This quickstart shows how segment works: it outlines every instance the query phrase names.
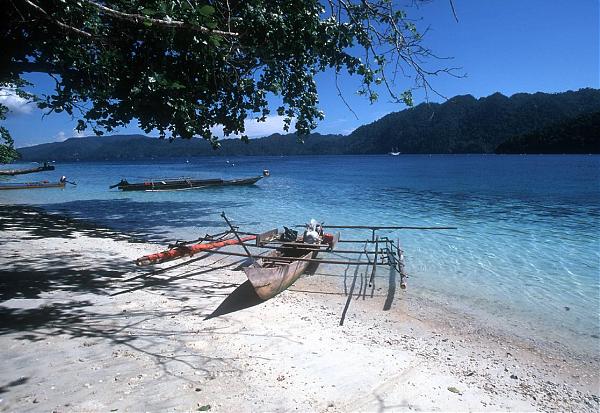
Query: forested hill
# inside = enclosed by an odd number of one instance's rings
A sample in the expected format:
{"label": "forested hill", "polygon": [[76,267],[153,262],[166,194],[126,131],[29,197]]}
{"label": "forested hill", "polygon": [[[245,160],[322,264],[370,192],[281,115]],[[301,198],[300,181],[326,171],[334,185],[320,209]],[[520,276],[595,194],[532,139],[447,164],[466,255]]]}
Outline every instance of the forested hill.
{"label": "forested hill", "polygon": [[[589,89],[555,94],[538,93],[532,94],[522,93],[507,97],[499,93],[483,98],[477,99],[469,95],[455,97],[441,104],[433,103],[419,105],[413,108],[390,114],[370,124],[359,127],[348,136],[313,134],[306,138],[304,144],[299,144],[295,135],[273,135],[258,139],[253,139],[247,144],[237,139],[223,140],[221,149],[214,151],[207,142],[200,139],[164,141],[139,135],[121,135],[101,137],[72,138],[62,142],[45,144],[19,149],[23,160],[29,161],[124,160],[215,155],[219,156],[250,155],[366,154],[386,153],[395,150],[405,153],[493,153],[499,145],[511,139],[529,134],[588,113],[600,112],[600,90]],[[569,136],[565,135],[561,145],[569,145]]]}
{"label": "forested hill", "polygon": [[454,97],[442,104],[422,104],[410,109],[390,114],[373,123],[357,128],[349,137],[350,144],[347,153],[385,153],[395,148],[403,153],[493,153],[499,144],[513,137],[529,133],[550,125],[587,113],[600,111],[600,90],[590,89],[553,94],[540,93],[530,94],[521,93],[508,97],[499,93],[483,98],[477,99],[470,95]]}
{"label": "forested hill", "polygon": [[284,135],[275,134],[268,137],[253,140],[247,144],[238,139],[230,139],[222,140],[220,149],[214,150],[208,142],[202,139],[193,139],[189,140],[177,139],[171,142],[141,135],[120,135],[97,137],[71,138],[61,142],[44,144],[18,149],[24,161],[92,161],[115,160],[132,160],[202,156],[267,155],[297,155],[320,154],[338,154],[339,140],[346,137],[339,135],[327,135],[313,134],[307,137],[304,144],[299,144],[296,135],[292,134]]}
{"label": "forested hill", "polygon": [[541,153],[552,154],[600,154],[600,111],[597,112],[581,115],[574,119],[558,123],[537,131],[511,139],[503,143],[496,149],[496,153],[529,154],[537,154]]}

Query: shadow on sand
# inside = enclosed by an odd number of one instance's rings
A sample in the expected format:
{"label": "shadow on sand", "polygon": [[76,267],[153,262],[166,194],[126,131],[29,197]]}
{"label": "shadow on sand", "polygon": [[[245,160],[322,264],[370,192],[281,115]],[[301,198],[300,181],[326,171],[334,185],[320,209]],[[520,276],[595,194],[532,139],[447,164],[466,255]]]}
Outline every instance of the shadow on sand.
{"label": "shadow on sand", "polygon": [[[52,295],[66,293],[65,299],[73,294],[90,294],[113,297],[130,293],[139,290],[156,291],[173,299],[184,302],[194,299],[225,297],[224,301],[213,311],[203,306],[197,309],[205,314],[204,318],[209,319],[251,307],[264,302],[257,295],[248,280],[241,284],[197,278],[215,271],[226,269],[241,269],[241,264],[244,260],[232,262],[223,258],[207,263],[203,263],[210,255],[204,254],[182,263],[177,263],[165,268],[150,270],[138,267],[123,257],[107,255],[93,258],[69,248],[68,243],[81,235],[97,238],[108,238],[118,241],[143,242],[133,236],[98,227],[93,224],[45,212],[36,208],[0,205],[0,229],[20,231],[18,237],[12,236],[10,231],[0,242],[8,244],[4,256],[6,262],[0,270],[0,304],[13,299],[34,299],[53,300]],[[42,306],[38,309],[13,309],[0,306],[0,335],[17,331],[36,330],[48,325],[55,325],[58,318],[75,325],[86,317],[80,318],[82,308],[93,306],[90,302],[74,301],[69,304],[62,303]],[[57,243],[56,252],[23,252],[19,244],[20,240],[41,240],[49,240]],[[177,282],[193,277],[198,285],[185,285]],[[205,310],[211,311],[207,316]]]}
{"label": "shadow on sand", "polygon": [[258,296],[249,280],[247,280],[240,285],[230,294],[225,299],[212,313],[204,318],[206,320],[255,306],[264,302],[265,301]]}

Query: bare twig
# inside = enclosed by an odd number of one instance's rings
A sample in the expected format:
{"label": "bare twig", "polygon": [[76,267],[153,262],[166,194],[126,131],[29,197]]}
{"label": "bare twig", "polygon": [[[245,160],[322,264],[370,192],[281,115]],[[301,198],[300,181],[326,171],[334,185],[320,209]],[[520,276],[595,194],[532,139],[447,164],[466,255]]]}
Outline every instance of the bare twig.
{"label": "bare twig", "polygon": [[238,36],[239,34],[234,32],[217,30],[210,29],[206,27],[181,21],[171,20],[157,19],[142,15],[127,13],[115,10],[90,0],[84,0],[86,4],[88,4],[96,8],[102,12],[115,18],[136,23],[141,23],[148,22],[154,25],[163,27],[174,28],[181,28],[204,33],[220,34],[226,36]]}
{"label": "bare twig", "polygon": [[16,6],[12,0],[11,1],[11,3],[13,7],[17,12],[21,18],[22,21],[26,21],[25,17],[23,15],[20,11],[18,7]]}
{"label": "bare twig", "polygon": [[457,16],[453,2],[453,0],[449,0],[454,17],[457,23],[459,21]]}
{"label": "bare twig", "polygon": [[356,113],[348,103],[344,97],[339,86],[338,81],[338,72],[336,69],[335,76],[335,84],[338,96],[349,110],[355,117],[358,121],[359,118]]}
{"label": "bare twig", "polygon": [[91,33],[86,32],[74,27],[70,26],[55,19],[46,12],[46,11],[36,4],[28,0],[24,0],[24,2],[44,15],[48,19],[59,26],[64,28],[75,32],[81,35],[88,37],[92,37]]}

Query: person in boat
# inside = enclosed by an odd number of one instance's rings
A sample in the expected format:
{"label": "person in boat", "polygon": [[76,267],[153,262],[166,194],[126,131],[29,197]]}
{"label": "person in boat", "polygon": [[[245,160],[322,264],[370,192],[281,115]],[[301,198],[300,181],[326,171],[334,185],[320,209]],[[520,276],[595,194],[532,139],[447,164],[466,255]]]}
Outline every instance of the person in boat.
{"label": "person in boat", "polygon": [[68,181],[66,176],[62,176],[59,181],[61,184],[65,184],[68,183],[75,186],[78,185],[74,182],[70,181]]}
{"label": "person in boat", "polygon": [[310,223],[306,224],[306,228],[303,235],[303,242],[310,244],[315,244],[320,243],[323,232],[322,225],[315,220],[311,219]]}

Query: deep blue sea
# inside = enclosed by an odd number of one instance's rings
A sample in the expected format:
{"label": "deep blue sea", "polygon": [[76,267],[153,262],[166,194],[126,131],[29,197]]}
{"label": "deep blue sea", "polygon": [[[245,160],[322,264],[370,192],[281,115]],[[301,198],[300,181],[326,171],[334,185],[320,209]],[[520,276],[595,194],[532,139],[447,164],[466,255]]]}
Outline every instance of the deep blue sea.
{"label": "deep blue sea", "polygon": [[[510,327],[526,337],[555,342],[596,352],[598,348],[600,284],[600,156],[433,156],[402,155],[398,156],[337,156],[198,158],[132,163],[86,163],[58,164],[56,171],[0,179],[12,182],[46,179],[56,181],[62,174],[79,184],[74,188],[0,192],[0,203],[32,205],[157,240],[190,239],[225,228],[219,214],[223,211],[244,230],[255,231],[303,223],[312,218],[331,224],[346,225],[375,224],[413,226],[458,226],[456,231],[401,231],[382,233],[400,239],[405,252],[410,294],[420,294]],[[263,169],[269,169],[272,175],[252,187],[232,187],[173,192],[123,193],[107,187],[125,177],[131,182],[151,177],[244,177],[259,175]],[[368,237],[368,233],[346,233],[346,238]]]}

